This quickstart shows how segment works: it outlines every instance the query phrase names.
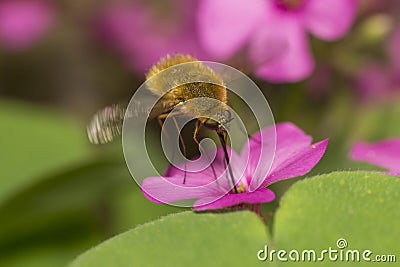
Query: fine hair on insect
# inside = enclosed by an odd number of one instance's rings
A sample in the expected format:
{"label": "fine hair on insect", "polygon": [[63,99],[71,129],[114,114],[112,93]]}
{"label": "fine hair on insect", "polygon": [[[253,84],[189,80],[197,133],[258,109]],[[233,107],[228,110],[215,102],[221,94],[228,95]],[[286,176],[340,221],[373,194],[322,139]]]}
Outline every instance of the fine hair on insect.
{"label": "fine hair on insect", "polygon": [[[182,116],[190,116],[196,118],[195,127],[193,134],[193,139],[201,151],[209,158],[208,154],[202,147],[198,139],[201,128],[205,128],[214,131],[217,135],[222,148],[227,169],[228,180],[236,194],[238,192],[230,163],[227,147],[228,139],[228,133],[227,129],[232,119],[232,115],[229,109],[230,105],[227,94],[227,89],[222,78],[215,73],[212,69],[190,55],[175,54],[165,56],[152,66],[146,75],[146,85],[149,93],[159,98],[158,100],[150,110],[143,111],[148,114],[148,120],[156,119],[163,130],[163,126],[164,120],[170,117],[176,126],[178,133],[184,156],[186,157],[186,146],[177,123],[176,118]],[[129,110],[121,104],[117,104],[112,106],[107,107],[95,114],[87,129],[90,142],[97,144],[101,144],[109,142],[121,134],[123,122],[125,117],[134,116],[139,116],[142,112],[140,109],[136,110]],[[170,68],[175,68],[173,74],[167,75],[161,75]],[[185,162],[185,173],[182,184],[186,184],[186,160]],[[216,180],[216,173],[211,162],[211,166]],[[168,137],[168,133],[162,132]]]}

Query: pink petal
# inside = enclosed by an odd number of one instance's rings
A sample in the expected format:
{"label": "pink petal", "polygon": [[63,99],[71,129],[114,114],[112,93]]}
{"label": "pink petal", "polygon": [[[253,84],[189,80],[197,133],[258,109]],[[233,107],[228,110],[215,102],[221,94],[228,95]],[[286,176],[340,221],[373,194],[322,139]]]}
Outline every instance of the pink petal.
{"label": "pink petal", "polygon": [[328,40],[335,40],[345,35],[349,30],[355,18],[357,6],[356,0],[307,0],[309,1],[306,5],[304,11],[304,17],[305,23],[310,32],[321,39]]}
{"label": "pink petal", "polygon": [[389,170],[392,175],[396,175],[400,174],[400,139],[388,139],[376,143],[368,144],[363,142],[359,142],[354,145],[351,152],[351,159],[359,161],[363,161],[385,168]]}
{"label": "pink petal", "polygon": [[391,76],[385,66],[381,66],[377,64],[372,65],[364,66],[359,72],[356,78],[356,88],[361,98],[367,100],[378,100],[376,99],[387,97],[391,92],[392,87],[391,82]]}
{"label": "pink petal", "polygon": [[[281,151],[285,153],[292,153],[300,148],[311,144],[312,138],[308,135],[302,130],[294,124],[290,122],[283,122],[275,125],[277,142],[276,149],[277,151]],[[275,165],[278,159],[275,156],[274,163]]]}
{"label": "pink petal", "polygon": [[194,205],[194,209],[198,211],[204,210],[208,210],[219,209],[232,206],[237,204],[244,203],[256,204],[261,203],[270,202],[275,199],[275,194],[269,189],[265,188],[261,188],[256,191],[249,193],[237,193],[239,194],[230,193],[210,203],[210,199],[207,198],[196,201]]}
{"label": "pink petal", "polygon": [[289,43],[285,32],[281,28],[277,27],[269,27],[265,25],[271,25],[274,23],[269,23],[268,20],[264,20],[262,25],[252,36],[249,42],[249,58],[253,66],[257,68],[263,65],[267,65],[277,59],[285,55],[285,53],[289,52]]}
{"label": "pink petal", "polygon": [[160,203],[172,203],[181,200],[203,198],[212,196],[213,197],[218,197],[223,196],[225,192],[219,190],[215,183],[209,184],[204,184],[204,181],[191,179],[191,186],[182,184],[183,177],[176,177],[167,179],[163,177],[149,177],[144,179],[140,187],[145,194],[144,195],[150,200],[154,202]]}
{"label": "pink petal", "polygon": [[248,180],[249,188],[250,191],[255,191],[261,185],[269,171],[272,163],[275,151],[276,136],[276,132],[275,125],[269,126],[254,134],[247,142],[244,146],[241,153],[241,162],[247,162],[246,169],[246,176]]}
{"label": "pink petal", "polygon": [[[220,146],[214,151],[209,151],[208,153],[210,156],[215,154],[215,158],[211,167],[208,163],[208,158],[204,157],[204,161],[198,161],[196,158],[191,161],[187,162],[186,167],[186,178],[187,184],[185,185],[191,186],[192,181],[202,181],[201,184],[202,185],[208,184],[213,182],[217,179],[220,184],[221,190],[229,191],[230,187],[230,181],[226,180],[227,171],[226,167],[225,158],[222,147]],[[238,182],[244,173],[246,161],[242,161],[239,155],[233,150],[228,146],[227,149],[234,177],[236,182]],[[166,169],[164,176],[168,177],[175,177],[179,179],[181,184],[183,178],[185,174],[185,167],[183,163],[178,166],[179,168],[172,166]],[[193,171],[191,172],[189,171],[198,168],[198,166],[210,166],[202,171]],[[199,186],[195,182],[194,186]],[[215,169],[213,171],[212,167]]]}
{"label": "pink petal", "polygon": [[9,48],[14,49],[24,49],[36,42],[49,30],[53,22],[54,12],[51,6],[45,2],[32,0],[22,1],[7,1],[0,1],[0,42]]}
{"label": "pink petal", "polygon": [[209,53],[219,58],[220,60],[229,58],[234,53],[242,47],[249,37],[263,16],[266,9],[266,5],[265,0],[253,0],[249,1],[237,0],[202,0],[197,13],[199,34],[202,44]]}
{"label": "pink petal", "polygon": [[[280,56],[260,66],[256,70],[256,74],[260,77],[272,82],[280,83],[281,82],[297,82],[302,80],[309,76],[312,72],[314,67],[314,62],[309,47],[305,30],[299,18],[290,13],[278,12],[273,16],[268,18],[263,24],[264,29],[259,33],[265,36],[271,35],[269,39],[273,40],[276,39],[287,44],[287,48],[284,53]],[[265,44],[265,49],[268,49],[268,43]],[[276,32],[278,28],[280,32]]]}
{"label": "pink petal", "polygon": [[[201,59],[205,54],[199,43],[196,32],[196,28],[195,19],[193,15],[197,3],[193,1],[177,0],[170,3],[171,7],[165,11],[166,16],[160,16],[149,6],[135,2],[128,2],[108,3],[99,16],[97,27],[102,36],[104,41],[114,46],[125,58],[132,70],[142,73],[148,70],[151,65],[167,54],[179,53],[187,53]],[[173,13],[180,14],[174,16]]]}
{"label": "pink petal", "polygon": [[[223,152],[221,146],[216,149],[217,150],[207,151],[207,155],[204,155],[200,160],[197,156],[186,163],[186,171],[187,171],[186,175],[188,175],[195,178],[198,177],[202,179],[206,179],[210,181],[214,180],[222,174],[224,170],[224,163],[225,161]],[[185,175],[185,163],[179,163],[178,168],[171,166],[166,169],[163,176],[172,177],[176,176],[177,177],[182,177]],[[215,172],[215,176],[211,166],[209,162],[214,156],[213,166]],[[204,169],[201,171],[194,171],[194,170]],[[205,166],[210,166],[207,168],[203,169]]]}
{"label": "pink petal", "polygon": [[[187,163],[186,178],[185,184],[182,183],[185,176],[184,164],[179,164],[179,168],[173,167],[169,167],[166,171],[164,177],[149,177],[143,180],[141,188],[147,198],[153,202],[162,203],[170,203],[181,200],[189,199],[206,198],[210,201],[216,200],[230,191],[232,186],[230,178],[227,173],[223,151],[220,146],[216,152],[216,157],[213,165],[217,178],[210,167],[198,172],[188,172],[200,162],[191,161]],[[237,153],[229,148],[227,148],[235,181],[238,182],[243,175],[245,168],[239,158]]]}
{"label": "pink petal", "polygon": [[275,164],[275,161],[274,161],[271,173],[270,173],[262,186],[266,186],[280,180],[288,179],[294,177],[305,175],[307,173],[318,163],[324,154],[326,150],[328,143],[328,138],[322,141],[297,150],[292,153],[280,153],[279,148],[277,148],[276,159],[279,164]]}
{"label": "pink petal", "polygon": [[[264,176],[261,180],[261,186],[265,186],[282,179],[286,179],[306,174],[309,171],[316,165],[323,155],[326,149],[327,143],[327,139],[311,146],[312,138],[304,133],[302,130],[292,123],[288,122],[284,122],[282,123],[276,124],[276,148],[272,166],[270,171],[267,177]],[[255,186],[260,186],[259,181],[255,184],[252,182],[250,186],[251,190],[256,190]],[[256,133],[250,142],[257,141],[258,135]],[[272,130],[267,128],[268,129],[263,130],[265,134]]]}
{"label": "pink petal", "polygon": [[392,171],[387,173],[390,175],[395,176],[400,176],[400,171]]}
{"label": "pink petal", "polygon": [[[258,161],[261,149],[260,143],[265,143],[265,141],[272,140],[276,130],[276,148],[272,147],[275,153],[271,170],[272,173],[279,166],[284,165],[289,158],[301,151],[307,148],[311,145],[312,138],[304,133],[302,130],[295,125],[289,122],[275,124],[275,127],[269,127],[261,131],[263,135],[264,142],[260,142],[261,138],[261,133],[259,132],[255,134],[249,141],[251,151],[252,159],[249,165],[248,164],[247,174],[253,176],[250,187],[250,191],[254,191],[263,184],[265,184],[265,180],[269,169],[263,169],[262,165],[260,170],[255,171]],[[244,151],[247,147],[246,145]]]}

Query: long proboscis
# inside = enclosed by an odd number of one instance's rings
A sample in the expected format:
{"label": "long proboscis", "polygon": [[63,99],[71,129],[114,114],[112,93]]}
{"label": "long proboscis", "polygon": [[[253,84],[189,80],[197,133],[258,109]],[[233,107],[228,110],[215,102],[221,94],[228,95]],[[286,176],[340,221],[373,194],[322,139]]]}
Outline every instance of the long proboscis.
{"label": "long proboscis", "polygon": [[226,134],[223,132],[217,132],[217,134],[220,140],[221,145],[223,149],[225,159],[228,169],[229,174],[231,179],[232,185],[235,192],[235,193],[239,193],[238,192],[236,185],[236,182],[234,178],[232,168],[230,164],[229,156],[227,150],[226,138]]}

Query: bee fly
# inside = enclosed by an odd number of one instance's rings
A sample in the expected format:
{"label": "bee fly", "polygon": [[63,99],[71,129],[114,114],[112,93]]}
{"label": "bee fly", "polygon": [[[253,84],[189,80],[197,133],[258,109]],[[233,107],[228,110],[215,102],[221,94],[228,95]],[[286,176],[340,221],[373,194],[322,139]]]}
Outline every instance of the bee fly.
{"label": "bee fly", "polygon": [[[160,98],[150,112],[148,120],[156,118],[162,127],[163,122],[168,116],[172,116],[172,120],[176,116],[195,116],[197,120],[193,136],[193,139],[201,150],[200,142],[198,140],[199,132],[202,126],[207,128],[216,132],[221,144],[234,191],[238,193],[229,160],[227,149],[227,140],[228,136],[226,128],[232,119],[229,109],[229,103],[227,95],[227,90],[221,78],[210,68],[206,66],[195,58],[189,55],[177,54],[171,56],[168,55],[152,66],[146,75],[146,83],[149,91],[154,95]],[[96,144],[100,144],[110,142],[117,136],[121,134],[124,117],[126,108],[121,105],[114,105],[110,107],[107,107],[95,114],[87,129],[90,142]],[[179,64],[184,64],[174,75],[157,75],[163,71]],[[179,135],[183,151],[186,157],[186,150],[181,135]],[[207,101],[207,99],[214,99],[218,101]],[[200,82],[189,82],[194,80],[200,80]],[[211,116],[207,117],[203,117],[205,113]],[[199,101],[188,101],[199,98]],[[185,183],[186,175],[186,170],[185,175],[183,183]],[[216,176],[214,168],[213,170],[215,176]]]}

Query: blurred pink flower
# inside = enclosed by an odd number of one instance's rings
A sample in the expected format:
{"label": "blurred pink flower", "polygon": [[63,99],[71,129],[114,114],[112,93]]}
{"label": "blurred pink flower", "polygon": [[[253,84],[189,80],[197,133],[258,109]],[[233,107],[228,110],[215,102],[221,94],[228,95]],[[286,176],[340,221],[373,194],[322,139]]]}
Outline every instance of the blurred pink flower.
{"label": "blurred pink flower", "polygon": [[386,67],[378,64],[372,64],[367,66],[360,70],[356,78],[356,87],[355,87],[358,92],[359,96],[362,100],[377,100],[377,98],[384,98],[388,96],[392,90],[391,81],[392,79],[390,74]]}
{"label": "blurred pink flower", "polygon": [[[236,178],[237,194],[232,189],[232,185],[225,179],[220,179],[215,184],[215,177],[210,166],[200,172],[187,172],[186,183],[182,185],[182,180],[185,174],[183,170],[175,167],[168,168],[163,177],[149,177],[144,180],[141,187],[146,197],[150,200],[157,203],[170,203],[184,199],[198,199],[193,205],[196,210],[204,210],[219,209],[244,203],[257,204],[274,200],[275,195],[267,186],[278,181],[303,175],[309,172],[319,161],[325,152],[328,143],[327,139],[312,145],[312,138],[293,124],[287,122],[276,125],[276,146],[275,155],[269,172],[263,171],[259,172],[260,155],[264,145],[269,146],[261,141],[275,132],[275,127],[267,127],[253,136],[244,147],[240,155],[232,150],[228,150],[231,156],[230,160],[234,177]],[[217,176],[221,177],[226,174],[223,150],[219,147],[213,165]],[[192,161],[187,164],[200,164]]]}
{"label": "blurred pink flower", "polygon": [[[151,65],[167,54],[180,53],[188,53],[198,58],[203,57],[203,52],[199,45],[195,28],[195,21],[193,15],[196,6],[196,1],[178,0],[168,0],[146,5],[136,2],[126,2],[108,3],[99,17],[98,22],[99,29],[104,41],[115,47],[124,57],[129,66],[135,71],[142,73],[150,68]],[[157,8],[162,10],[157,12]]]}
{"label": "blurred pink flower", "polygon": [[198,24],[201,41],[208,52],[222,60],[226,60],[242,49],[247,48],[250,61],[256,66],[256,74],[260,77],[273,82],[294,82],[302,80],[309,76],[313,70],[314,64],[307,38],[307,32],[319,38],[328,41],[336,40],[347,33],[354,20],[356,11],[356,0],[253,0],[249,1],[237,0],[202,0],[198,12]]}
{"label": "blurred pink flower", "polygon": [[385,49],[389,62],[384,63],[382,62],[375,62],[368,65],[361,69],[356,77],[356,88],[362,100],[368,100],[387,99],[400,92],[400,26],[389,36]]}
{"label": "blurred pink flower", "polygon": [[400,139],[388,139],[381,141],[375,143],[369,144],[363,142],[359,142],[354,145],[351,152],[351,159],[358,161],[363,161],[385,168],[389,170],[388,173],[392,175],[400,176]]}
{"label": "blurred pink flower", "polygon": [[0,43],[7,48],[17,50],[25,49],[36,42],[47,33],[53,24],[54,16],[54,10],[47,2],[39,0],[0,0]]}

